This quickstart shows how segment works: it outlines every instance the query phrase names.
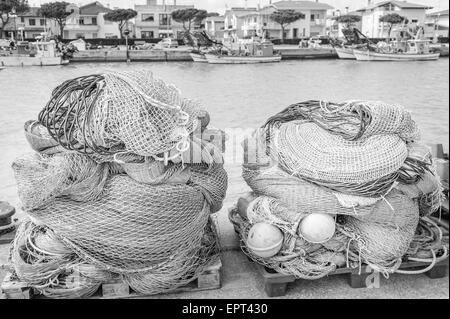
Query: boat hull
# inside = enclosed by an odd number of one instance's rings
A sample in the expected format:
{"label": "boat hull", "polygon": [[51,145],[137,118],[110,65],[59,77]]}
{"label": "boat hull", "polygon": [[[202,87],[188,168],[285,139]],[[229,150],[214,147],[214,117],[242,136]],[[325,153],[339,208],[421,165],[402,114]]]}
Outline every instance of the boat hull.
{"label": "boat hull", "polygon": [[282,57],[280,56],[273,56],[269,57],[257,56],[259,57],[253,56],[219,56],[210,54],[206,54],[205,56],[209,64],[244,64],[265,63],[269,63],[280,62]]}
{"label": "boat hull", "polygon": [[355,60],[356,58],[354,54],[353,53],[353,49],[349,48],[335,48],[335,50],[337,54],[340,59],[350,59]]}
{"label": "boat hull", "polygon": [[380,53],[369,51],[355,50],[354,48],[353,53],[358,61],[424,61],[437,60],[440,55],[439,53],[421,54],[412,54],[404,53],[394,54]]}
{"label": "boat hull", "polygon": [[32,57],[24,56],[26,57],[14,56],[0,56],[0,66],[8,66],[13,67],[20,66],[18,67],[25,66],[53,66],[66,64],[69,62],[66,60],[64,60],[60,57]]}
{"label": "boat hull", "polygon": [[190,55],[193,61],[196,62],[202,63],[206,63],[208,62],[205,56],[206,55],[194,53],[190,53]]}

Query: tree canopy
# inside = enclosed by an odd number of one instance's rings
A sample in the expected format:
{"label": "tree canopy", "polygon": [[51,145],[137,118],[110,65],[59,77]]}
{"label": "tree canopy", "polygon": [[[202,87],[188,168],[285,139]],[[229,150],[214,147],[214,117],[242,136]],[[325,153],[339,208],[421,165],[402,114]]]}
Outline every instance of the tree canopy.
{"label": "tree canopy", "polygon": [[123,29],[130,19],[132,19],[137,16],[137,12],[135,10],[131,9],[116,9],[114,10],[109,12],[104,15],[104,19],[110,21],[119,23],[118,24],[119,32],[120,32],[120,36],[121,38],[124,30]]}
{"label": "tree canopy", "polygon": [[335,19],[338,23],[343,24],[348,28],[352,26],[356,23],[361,21],[362,17],[357,15],[343,15],[341,16],[340,16]]}
{"label": "tree canopy", "polygon": [[61,38],[65,37],[63,32],[66,24],[67,17],[73,12],[68,11],[66,7],[70,4],[64,1],[60,2],[58,1],[56,2],[52,2],[41,5],[39,12],[40,15],[46,18],[52,19],[56,21],[59,26],[60,30],[60,34]]}
{"label": "tree canopy", "polygon": [[389,29],[387,37],[389,40],[391,33],[392,29],[394,25],[402,23],[408,23],[408,19],[405,17],[398,15],[400,14],[395,13],[391,13],[380,17],[379,20],[380,22],[387,23],[389,27]]}
{"label": "tree canopy", "polygon": [[12,14],[18,14],[23,13],[29,10],[28,0],[0,0],[0,39],[2,36],[3,30],[5,25],[9,22],[11,13]]}
{"label": "tree canopy", "polygon": [[[173,20],[177,22],[182,23],[185,30],[190,31],[193,22],[194,23],[201,24],[203,20],[207,18],[209,13],[205,10],[201,10],[193,8],[188,8],[186,9],[181,9],[173,11],[171,15]],[[187,27],[186,25],[187,22]]]}
{"label": "tree canopy", "polygon": [[303,13],[292,10],[288,9],[290,10],[280,10],[276,11],[270,15],[270,19],[275,22],[279,24],[280,24],[282,31],[282,41],[284,41],[284,33],[286,26],[300,19],[304,19],[306,17]]}

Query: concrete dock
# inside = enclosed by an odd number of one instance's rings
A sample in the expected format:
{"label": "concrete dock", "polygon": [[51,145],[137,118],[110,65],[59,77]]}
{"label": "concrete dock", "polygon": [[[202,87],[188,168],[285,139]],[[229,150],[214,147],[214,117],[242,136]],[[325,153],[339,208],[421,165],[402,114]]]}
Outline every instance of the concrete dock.
{"label": "concrete dock", "polygon": [[[342,298],[355,299],[395,299],[400,298],[449,299],[449,278],[437,279],[431,279],[424,275],[409,275],[393,274],[388,280],[381,276],[380,288],[364,289],[355,289],[350,287],[347,276],[343,275],[336,275],[317,280],[302,280],[289,284],[287,294],[279,299],[338,299]],[[222,288],[215,290],[156,295],[148,298],[155,299],[169,298],[182,299],[202,299],[206,298],[219,299],[241,299],[248,298],[253,299],[266,298],[263,281],[254,263],[250,262],[246,256],[240,251],[238,239],[228,218],[228,209],[234,204],[229,200],[225,200],[223,209],[217,214],[218,228],[222,249],[221,259],[223,266],[221,274]],[[7,263],[10,245],[0,245],[0,265]],[[0,268],[0,283],[3,279],[6,272]],[[23,217],[24,213],[19,211],[18,216]],[[0,299],[5,297],[0,294]]]}
{"label": "concrete dock", "polygon": [[[156,62],[179,61],[193,61],[189,54],[191,49],[187,47],[179,47],[181,48],[144,50],[128,50],[128,59],[126,49],[117,50],[111,49],[89,50],[76,52],[70,62],[120,62],[129,60],[139,62]],[[275,46],[275,50],[279,51],[282,55],[282,59],[312,59],[337,58],[337,54],[333,48],[298,48],[298,46],[290,45],[282,45],[280,46]]]}

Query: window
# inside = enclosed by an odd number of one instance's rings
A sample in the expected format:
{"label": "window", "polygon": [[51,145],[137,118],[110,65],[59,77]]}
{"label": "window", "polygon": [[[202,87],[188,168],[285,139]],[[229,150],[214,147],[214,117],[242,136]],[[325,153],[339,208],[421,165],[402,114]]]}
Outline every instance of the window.
{"label": "window", "polygon": [[159,25],[166,26],[172,25],[171,24],[171,18],[169,14],[160,14],[159,17]]}
{"label": "window", "polygon": [[254,17],[253,22],[256,23],[257,21],[257,17]]}
{"label": "window", "polygon": [[141,38],[144,39],[150,39],[154,38],[154,32],[152,31],[141,31]]}
{"label": "window", "polygon": [[312,13],[310,17],[311,21],[315,21],[315,15],[313,14]]}
{"label": "window", "polygon": [[411,22],[414,23],[418,23],[418,19],[412,19]]}
{"label": "window", "polygon": [[24,17],[20,17],[21,23],[24,23],[25,22],[25,18]]}
{"label": "window", "polygon": [[40,19],[40,25],[43,26],[46,24],[45,21],[46,23],[45,19]]}
{"label": "window", "polygon": [[142,14],[141,16],[141,20],[145,22],[154,22],[154,14]]}
{"label": "window", "polygon": [[29,25],[31,26],[35,26],[36,24],[36,20],[35,19],[31,19],[30,17],[29,21]]}
{"label": "window", "polygon": [[82,33],[76,33],[76,36],[74,36],[78,39],[79,38],[84,38],[84,34]]}
{"label": "window", "polygon": [[84,22],[84,18],[80,18],[79,20],[79,24],[82,25],[86,24]]}
{"label": "window", "polygon": [[296,39],[298,38],[298,28],[294,28],[293,31],[293,38]]}
{"label": "window", "polygon": [[92,38],[95,38],[93,39],[98,38],[98,34],[97,33],[93,33],[92,36]]}
{"label": "window", "polygon": [[92,25],[97,25],[97,19],[98,18],[94,17],[92,19]]}

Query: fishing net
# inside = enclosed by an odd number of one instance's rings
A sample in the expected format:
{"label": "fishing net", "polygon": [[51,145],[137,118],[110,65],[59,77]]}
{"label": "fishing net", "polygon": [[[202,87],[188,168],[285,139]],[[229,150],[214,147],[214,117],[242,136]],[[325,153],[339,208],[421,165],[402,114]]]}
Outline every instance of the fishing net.
{"label": "fishing net", "polygon": [[24,209],[29,210],[35,209],[47,204],[53,199],[59,196],[66,196],[75,201],[86,201],[95,200],[101,193],[108,177],[110,172],[110,166],[106,163],[100,165],[85,155],[73,152],[63,152],[52,155],[48,155],[37,153],[32,153],[24,155],[15,160],[12,165],[18,188],[18,194]]}
{"label": "fishing net", "polygon": [[[50,100],[39,115],[39,121],[30,121],[25,124],[25,136],[35,153],[22,156],[12,163],[22,204],[30,220],[24,221],[17,234],[11,253],[11,262],[17,277],[43,295],[52,298],[80,298],[90,296],[96,292],[101,284],[114,279],[123,279],[136,293],[155,294],[173,290],[193,280],[218,258],[219,247],[216,229],[210,214],[221,209],[227,186],[227,175],[223,167],[222,146],[223,134],[217,130],[208,130],[209,115],[194,102],[183,98],[175,87],[154,78],[149,71],[89,75],[66,81],[55,89]],[[207,136],[193,134],[198,125],[199,132],[209,132]],[[216,142],[215,132],[220,133]]]}
{"label": "fishing net", "polygon": [[272,127],[276,127],[283,123],[290,122],[296,120],[306,120],[314,123],[332,134],[339,135],[348,140],[358,140],[367,138],[374,135],[381,135],[392,134],[397,135],[406,142],[416,141],[420,139],[420,132],[417,125],[412,119],[410,113],[404,109],[401,105],[389,104],[378,101],[351,101],[340,103],[311,100],[292,105],[279,113],[269,118],[264,126],[269,132]]}
{"label": "fishing net", "polygon": [[307,181],[340,193],[366,197],[378,197],[387,193],[392,187],[395,181],[410,182],[409,173],[426,169],[427,163],[409,158],[407,144],[418,140],[420,136],[417,126],[407,111],[400,107],[379,102],[345,102],[340,104],[317,101],[306,101],[292,106],[269,119],[263,127],[265,138],[266,153],[286,171]]}
{"label": "fishing net", "polygon": [[344,225],[344,230],[352,237],[351,247],[354,251],[358,252],[363,262],[369,265],[374,269],[384,273],[392,273],[396,271],[401,264],[402,258],[406,253],[413,238],[419,222],[419,214],[417,202],[409,198],[400,192],[394,190],[382,201],[378,202],[371,213],[365,216],[347,216]]}
{"label": "fishing net", "polygon": [[144,156],[153,156],[170,151],[175,148],[181,153],[185,150],[187,137],[193,132],[197,125],[197,118],[200,113],[200,106],[193,101],[181,98],[179,91],[175,87],[153,77],[152,72],[146,71],[138,72],[121,72],[84,76],[66,81],[55,89],[50,100],[39,115],[39,122],[46,127],[52,138],[65,148],[86,154],[100,162],[113,160],[114,154],[125,152],[133,153]]}
{"label": "fishing net", "polygon": [[103,194],[98,200],[89,202],[78,202],[62,197],[56,199],[44,207],[29,212],[29,215],[38,220],[53,230],[62,238],[66,240],[69,246],[85,259],[104,268],[119,272],[132,272],[145,270],[169,257],[176,251],[187,251],[194,247],[198,247],[209,215],[208,206],[204,204],[204,197],[200,191],[187,185],[163,185],[155,186],[139,183],[124,175],[115,175],[110,178],[105,185]]}
{"label": "fishing net", "polygon": [[[247,247],[246,243],[249,231],[253,224],[246,218],[239,214],[237,209],[230,210],[229,218],[239,236],[241,249],[247,256],[258,263],[263,265],[280,273],[288,275],[293,275],[297,278],[304,279],[318,279],[324,277],[335,270],[338,266],[342,266],[342,260],[345,264],[344,254],[342,252],[329,250],[322,246],[317,244],[311,244],[295,235],[291,230],[288,222],[280,222],[277,217],[270,217],[268,218],[278,220],[277,226],[281,225],[285,235],[283,245],[279,253],[273,257],[267,258],[263,258],[256,255]],[[258,220],[268,220],[267,216]],[[290,230],[286,232],[286,228]]]}
{"label": "fishing net", "polygon": [[37,225],[27,219],[22,223],[17,232],[11,251],[10,258],[13,263],[15,276],[20,280],[30,285],[39,293],[47,297],[58,298],[79,298],[91,296],[97,291],[101,283],[112,278],[112,275],[82,261],[72,250],[62,243],[51,229],[41,225]]}
{"label": "fishing net", "polygon": [[[316,279],[325,276],[337,268],[344,266],[356,268],[366,264],[387,276],[391,273],[402,272],[399,268],[405,259],[413,260],[415,252],[427,252],[430,263],[434,264],[446,255],[445,237],[437,235],[430,236],[423,218],[436,211],[442,201],[442,187],[429,149],[418,142],[420,135],[416,125],[407,111],[400,107],[379,102],[348,102],[339,104],[316,101],[307,101],[292,106],[270,118],[265,125],[244,141],[244,160],[242,176],[254,193],[247,199],[240,199],[236,208],[231,210],[229,217],[241,239],[241,249],[253,260],[278,272],[305,279]],[[276,226],[284,235],[283,247],[274,257],[261,258],[246,246],[249,229],[258,222]],[[302,220],[311,213],[329,214],[335,218],[336,231],[331,239],[321,244],[309,243],[298,230]]]}

